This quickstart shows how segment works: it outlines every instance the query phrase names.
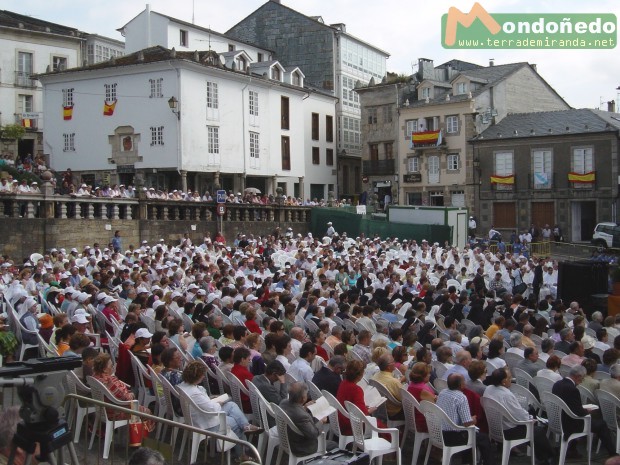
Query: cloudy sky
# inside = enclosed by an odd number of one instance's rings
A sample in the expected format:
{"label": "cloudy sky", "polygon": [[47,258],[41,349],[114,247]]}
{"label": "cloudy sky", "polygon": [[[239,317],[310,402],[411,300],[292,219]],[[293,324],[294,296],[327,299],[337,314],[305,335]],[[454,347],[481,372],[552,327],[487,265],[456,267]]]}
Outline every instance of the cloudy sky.
{"label": "cloudy sky", "polygon": [[[327,24],[344,22],[347,26],[347,32],[377,46],[391,54],[387,64],[388,71],[410,74],[419,57],[432,59],[439,64],[454,58],[486,65],[492,57],[497,64],[525,61],[537,64],[539,73],[574,107],[598,108],[603,101],[617,100],[620,83],[620,46],[610,50],[448,50],[441,48],[440,19],[452,5],[467,13],[473,4],[473,0],[406,1],[402,0],[281,0],[288,6],[310,16],[322,16]],[[123,39],[116,30],[144,9],[146,1],[128,0],[3,0],[1,8],[118,39]],[[191,22],[193,5],[196,24],[224,32],[263,4],[266,0],[150,0],[152,10]],[[616,0],[598,0],[594,1],[574,0],[478,0],[489,13],[560,13],[568,16],[572,13],[613,13],[620,17],[620,2]]]}

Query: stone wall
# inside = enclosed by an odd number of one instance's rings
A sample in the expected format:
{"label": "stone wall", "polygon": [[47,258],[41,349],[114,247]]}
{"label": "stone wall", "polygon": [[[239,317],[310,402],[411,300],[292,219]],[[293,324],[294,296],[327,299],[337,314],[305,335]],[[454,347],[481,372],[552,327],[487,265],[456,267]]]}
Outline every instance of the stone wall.
{"label": "stone wall", "polygon": [[[75,247],[81,250],[85,246],[98,242],[103,248],[110,242],[116,229],[121,232],[123,248],[127,248],[131,245],[139,246],[143,239],[153,244],[163,238],[168,243],[176,244],[187,232],[194,243],[201,244],[208,231],[213,238],[217,231],[217,224],[213,221],[191,221],[127,220],[75,219],[3,218],[0,222],[0,254],[9,256],[13,259],[20,261],[34,252],[42,253],[52,247],[70,249]],[[300,233],[305,236],[309,230],[309,223],[241,222],[225,222],[223,231],[228,243],[232,243],[237,233],[260,235],[271,234],[279,225],[284,233],[289,226],[293,228],[295,234]],[[195,231],[191,229],[195,224]],[[105,228],[109,225],[110,229]]]}

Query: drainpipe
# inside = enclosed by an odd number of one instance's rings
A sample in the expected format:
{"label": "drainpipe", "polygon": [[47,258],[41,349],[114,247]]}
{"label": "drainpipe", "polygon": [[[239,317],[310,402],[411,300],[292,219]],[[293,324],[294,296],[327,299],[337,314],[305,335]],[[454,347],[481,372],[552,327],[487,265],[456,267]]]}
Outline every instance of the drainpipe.
{"label": "drainpipe", "polygon": [[242,100],[242,127],[243,135],[242,133],[243,149],[243,171],[244,187],[245,187],[247,172],[247,162],[246,157],[247,159],[246,146],[246,136],[247,138],[246,130],[246,126],[245,109],[246,111],[245,102],[245,92],[251,83],[252,79],[251,74],[248,82],[242,89],[242,94],[241,92]]}

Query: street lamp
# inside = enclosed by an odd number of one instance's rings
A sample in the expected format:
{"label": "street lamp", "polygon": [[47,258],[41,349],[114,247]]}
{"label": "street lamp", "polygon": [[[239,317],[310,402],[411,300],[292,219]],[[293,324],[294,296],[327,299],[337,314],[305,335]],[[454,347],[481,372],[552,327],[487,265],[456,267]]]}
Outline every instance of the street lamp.
{"label": "street lamp", "polygon": [[178,100],[173,96],[168,100],[168,104],[171,110],[177,117],[180,121],[180,113],[178,109]]}

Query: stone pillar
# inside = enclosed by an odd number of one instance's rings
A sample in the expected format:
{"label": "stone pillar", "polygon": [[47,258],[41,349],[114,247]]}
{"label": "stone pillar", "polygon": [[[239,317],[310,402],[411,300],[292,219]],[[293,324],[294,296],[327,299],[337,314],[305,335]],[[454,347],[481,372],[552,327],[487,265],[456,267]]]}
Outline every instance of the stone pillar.
{"label": "stone pillar", "polygon": [[41,188],[41,192],[45,198],[43,210],[41,214],[43,218],[55,218],[55,203],[53,198],[54,194],[54,188],[51,182],[52,174],[48,171],[46,171],[40,175],[43,182]]}
{"label": "stone pillar", "polygon": [[303,200],[301,201],[305,201],[305,191],[304,180],[304,176],[300,176],[299,179],[299,197]]}
{"label": "stone pillar", "polygon": [[[218,171],[216,171],[214,175],[214,187],[216,190],[220,188],[221,184],[220,183],[220,172]],[[212,192],[213,197],[215,197],[216,192]]]}
{"label": "stone pillar", "polygon": [[181,189],[185,194],[187,191],[187,172],[186,170],[182,170],[180,171],[181,179]]}

